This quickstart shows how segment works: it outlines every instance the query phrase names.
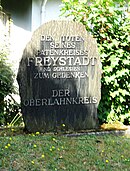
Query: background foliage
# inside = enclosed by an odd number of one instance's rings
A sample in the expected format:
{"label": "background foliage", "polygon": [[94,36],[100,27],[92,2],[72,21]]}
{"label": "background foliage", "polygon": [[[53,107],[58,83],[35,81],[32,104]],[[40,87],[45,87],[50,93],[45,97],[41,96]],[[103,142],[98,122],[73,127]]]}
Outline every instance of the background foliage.
{"label": "background foliage", "polygon": [[118,120],[127,124],[130,122],[130,76],[129,78],[130,72],[130,13],[129,8],[130,2],[128,1],[118,0],[114,1],[108,0],[99,0],[90,2],[86,0],[62,0],[63,4],[61,11],[64,16],[69,17],[76,21],[81,22],[85,25],[87,31],[89,31],[97,40],[98,45],[101,59],[103,72],[102,75],[102,91],[100,104],[98,110],[98,114],[100,122],[110,122],[114,120]]}

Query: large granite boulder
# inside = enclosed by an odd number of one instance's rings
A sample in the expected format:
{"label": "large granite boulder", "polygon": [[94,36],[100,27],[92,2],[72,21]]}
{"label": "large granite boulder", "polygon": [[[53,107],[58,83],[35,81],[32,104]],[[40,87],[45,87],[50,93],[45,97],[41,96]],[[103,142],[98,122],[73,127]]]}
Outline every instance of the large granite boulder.
{"label": "large granite boulder", "polygon": [[84,26],[80,23],[75,22],[71,21],[51,21],[44,24],[40,27],[33,33],[31,41],[27,44],[22,57],[19,67],[18,75],[17,79],[18,81],[21,100],[22,113],[27,130],[31,132],[39,131],[42,132],[48,131],[52,131],[60,127],[64,122],[66,128],[70,129],[79,130],[97,128],[98,125],[97,110],[101,95],[101,85],[100,81],[101,77],[101,65],[100,58],[98,54],[97,44],[95,40],[92,36],[87,33]]}

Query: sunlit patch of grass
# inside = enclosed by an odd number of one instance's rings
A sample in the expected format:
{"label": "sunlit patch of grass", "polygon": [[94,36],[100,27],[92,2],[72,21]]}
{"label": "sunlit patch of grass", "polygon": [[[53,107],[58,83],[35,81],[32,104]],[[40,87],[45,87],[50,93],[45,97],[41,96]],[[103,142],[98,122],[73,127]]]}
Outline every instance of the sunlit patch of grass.
{"label": "sunlit patch of grass", "polygon": [[106,130],[126,130],[129,128],[122,123],[118,121],[114,121],[111,123],[105,123],[101,125],[101,129]]}

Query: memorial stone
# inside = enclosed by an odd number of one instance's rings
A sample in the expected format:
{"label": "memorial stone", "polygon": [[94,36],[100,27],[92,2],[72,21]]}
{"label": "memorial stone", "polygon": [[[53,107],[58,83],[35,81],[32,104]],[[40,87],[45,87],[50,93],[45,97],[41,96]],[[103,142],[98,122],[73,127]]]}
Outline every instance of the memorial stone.
{"label": "memorial stone", "polygon": [[97,128],[98,125],[97,110],[101,95],[101,85],[100,81],[101,77],[101,64],[99,54],[98,56],[97,44],[95,40],[92,36],[87,33],[84,26],[80,23],[75,22],[71,21],[51,21],[46,23],[41,26],[34,32],[30,41],[26,46],[22,58],[20,62],[18,74],[17,78],[19,86],[20,95],[21,99],[21,105],[23,117],[27,131],[33,132],[40,131],[40,132],[53,131],[58,128],[59,128],[64,124],[67,129],[77,130],[90,129]]}

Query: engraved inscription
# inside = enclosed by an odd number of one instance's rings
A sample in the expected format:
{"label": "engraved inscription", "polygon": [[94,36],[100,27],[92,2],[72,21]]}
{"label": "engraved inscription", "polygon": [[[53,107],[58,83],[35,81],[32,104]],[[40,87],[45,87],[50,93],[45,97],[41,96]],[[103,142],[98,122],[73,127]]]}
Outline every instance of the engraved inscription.
{"label": "engraved inscription", "polygon": [[69,89],[62,89],[58,90],[54,89],[53,91],[52,89],[52,93],[50,98],[35,99],[31,99],[25,100],[23,104],[25,105],[23,106],[45,106],[62,105],[79,105],[96,104],[97,102],[97,97],[72,97]]}
{"label": "engraved inscription", "polygon": [[82,37],[78,36],[61,36],[60,38],[60,42],[55,42],[54,38],[48,35],[49,36],[42,35],[41,38],[41,49],[37,51],[37,52],[34,57],[28,57],[27,60],[27,66],[29,67],[33,66],[42,68],[42,72],[34,72],[33,74],[33,78],[36,79],[47,79],[51,78],[53,79],[58,78],[67,79],[76,78],[74,79],[84,78],[88,78],[89,76],[87,72],[87,70],[83,72],[83,67],[87,67],[89,65],[93,66],[95,65],[97,61],[96,57],[92,56],[93,57],[88,56],[88,52],[84,47],[84,40]]}

